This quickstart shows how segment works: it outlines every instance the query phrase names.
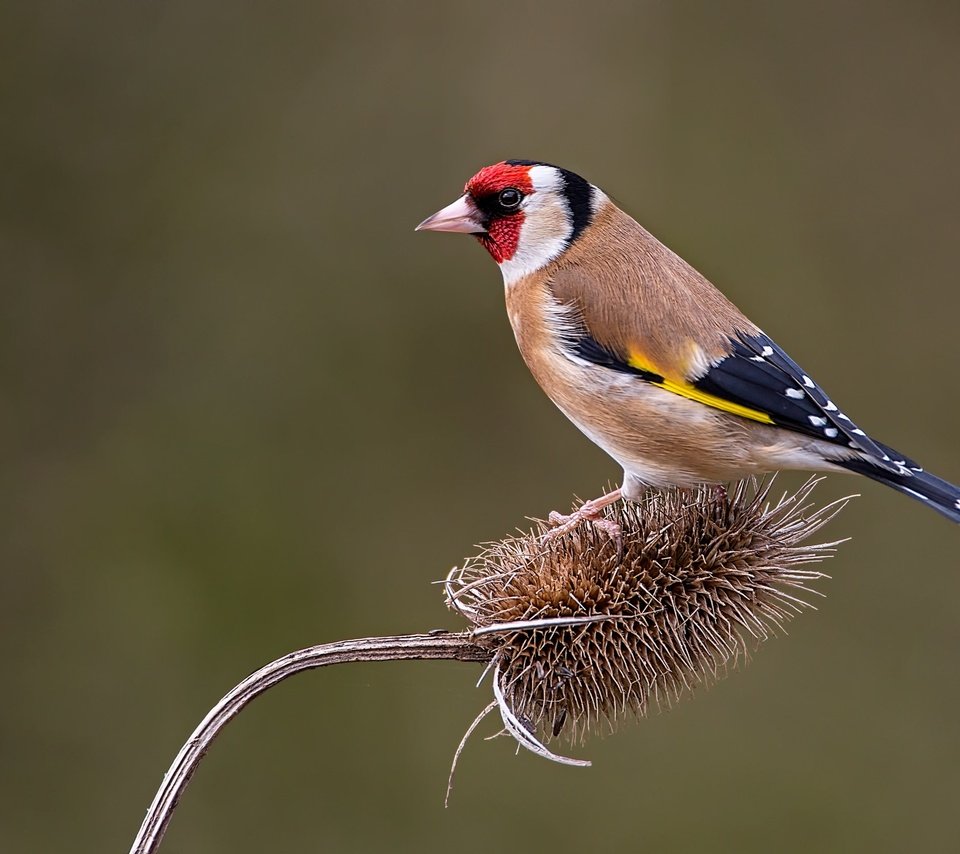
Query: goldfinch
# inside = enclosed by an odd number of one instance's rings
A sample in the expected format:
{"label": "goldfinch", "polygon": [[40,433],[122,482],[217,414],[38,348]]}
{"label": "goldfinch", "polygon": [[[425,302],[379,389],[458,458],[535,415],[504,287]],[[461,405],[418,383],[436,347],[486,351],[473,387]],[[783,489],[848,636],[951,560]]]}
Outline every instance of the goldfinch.
{"label": "goldfinch", "polygon": [[960,488],[924,471],[915,461],[866,435],[799,366],[707,280],[618,207],[600,189],[570,171],[541,162],[510,159],[482,169],[467,182],[464,195],[417,226],[417,230],[471,233],[498,263],[504,279],[507,311],[519,349],[533,376],[556,406],[588,437],[623,467],[622,488],[586,503],[572,515],[550,517],[564,531],[583,518],[596,518],[603,507],[621,498],[637,500],[647,488],[717,483],[783,469],[857,473],[876,480],[925,503],[954,522],[960,522]]}

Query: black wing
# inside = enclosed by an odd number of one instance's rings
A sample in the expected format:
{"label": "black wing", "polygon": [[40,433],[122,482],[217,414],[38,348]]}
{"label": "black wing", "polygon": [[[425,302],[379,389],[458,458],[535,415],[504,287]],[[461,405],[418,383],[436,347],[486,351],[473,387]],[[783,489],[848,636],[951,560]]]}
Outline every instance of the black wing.
{"label": "black wing", "polygon": [[[919,472],[920,468],[908,458],[892,458],[888,448],[874,441],[834,404],[821,388],[777,345],[763,333],[751,334],[741,333],[731,341],[730,353],[712,365],[702,377],[689,380],[691,387],[715,398],[767,415],[774,425],[866,454],[879,467],[895,473],[908,474],[905,466]],[[631,365],[622,357],[602,346],[592,338],[585,327],[579,327],[567,342],[570,352],[580,358],[606,368],[632,374],[648,382],[661,386],[664,378],[657,374]]]}
{"label": "black wing", "polygon": [[741,333],[732,343],[732,353],[713,365],[702,377],[692,381],[695,387],[724,399],[767,413],[776,425],[859,451],[875,459],[877,465],[895,472],[912,463],[908,459],[893,460],[885,448],[873,440],[836,406],[819,386],[777,345],[763,333],[749,335]]}

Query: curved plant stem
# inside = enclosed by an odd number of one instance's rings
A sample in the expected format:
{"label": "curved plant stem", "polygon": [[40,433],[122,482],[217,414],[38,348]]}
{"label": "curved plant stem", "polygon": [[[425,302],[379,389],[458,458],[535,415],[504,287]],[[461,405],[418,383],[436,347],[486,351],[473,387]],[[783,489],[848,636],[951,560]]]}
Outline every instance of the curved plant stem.
{"label": "curved plant stem", "polygon": [[131,854],[152,854],[158,849],[168,824],[181,796],[206,751],[230,720],[254,699],[276,684],[297,673],[329,665],[365,661],[442,659],[475,662],[488,662],[492,652],[475,643],[470,632],[457,633],[438,631],[430,633],[400,636],[356,639],[315,646],[287,654],[256,671],[233,688],[210,710],[180,750],[166,774],[131,847]]}

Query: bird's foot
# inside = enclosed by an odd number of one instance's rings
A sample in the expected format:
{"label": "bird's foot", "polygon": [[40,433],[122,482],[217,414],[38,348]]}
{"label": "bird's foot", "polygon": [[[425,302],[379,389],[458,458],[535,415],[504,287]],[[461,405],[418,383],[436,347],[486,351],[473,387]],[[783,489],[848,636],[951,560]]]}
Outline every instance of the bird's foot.
{"label": "bird's foot", "polygon": [[619,543],[622,538],[622,528],[618,522],[605,518],[601,518],[597,512],[584,513],[579,510],[569,514],[561,514],[554,510],[548,515],[548,520],[553,527],[544,535],[544,539],[553,539],[568,533],[584,521],[589,522],[592,526],[605,532],[610,538]]}
{"label": "bird's foot", "polygon": [[603,509],[621,499],[621,490],[617,489],[607,494],[586,502],[573,512],[565,515],[553,510],[548,517],[548,521],[553,527],[543,535],[545,540],[557,538],[571,531],[584,521],[588,521],[595,527],[605,532],[619,546],[622,541],[622,529],[618,522],[601,517]]}

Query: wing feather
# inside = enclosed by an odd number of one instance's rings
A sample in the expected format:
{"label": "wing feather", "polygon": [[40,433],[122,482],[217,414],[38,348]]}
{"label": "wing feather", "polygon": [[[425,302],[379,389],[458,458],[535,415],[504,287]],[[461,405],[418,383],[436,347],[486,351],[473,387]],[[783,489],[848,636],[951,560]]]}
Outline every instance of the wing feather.
{"label": "wing feather", "polygon": [[835,406],[823,390],[817,385],[764,333],[750,335],[742,333],[730,341],[730,354],[716,361],[700,376],[683,383],[665,378],[647,366],[638,364],[628,355],[614,352],[596,341],[585,324],[580,322],[569,332],[565,343],[569,352],[579,358],[608,369],[635,375],[637,379],[732,414],[787,429],[866,454],[880,467],[901,473],[912,461],[892,459],[885,448],[872,440]]}
{"label": "wing feather", "polygon": [[[757,402],[763,399],[776,424],[837,444],[844,444],[875,459],[878,465],[898,473],[906,461],[891,459],[885,448],[873,440],[836,406],[824,391],[768,336],[761,332],[753,335],[741,334],[732,342],[733,352],[710,369],[698,382],[722,384],[726,373],[739,374],[743,379],[742,393]],[[771,380],[781,382],[779,390],[771,386]]]}

